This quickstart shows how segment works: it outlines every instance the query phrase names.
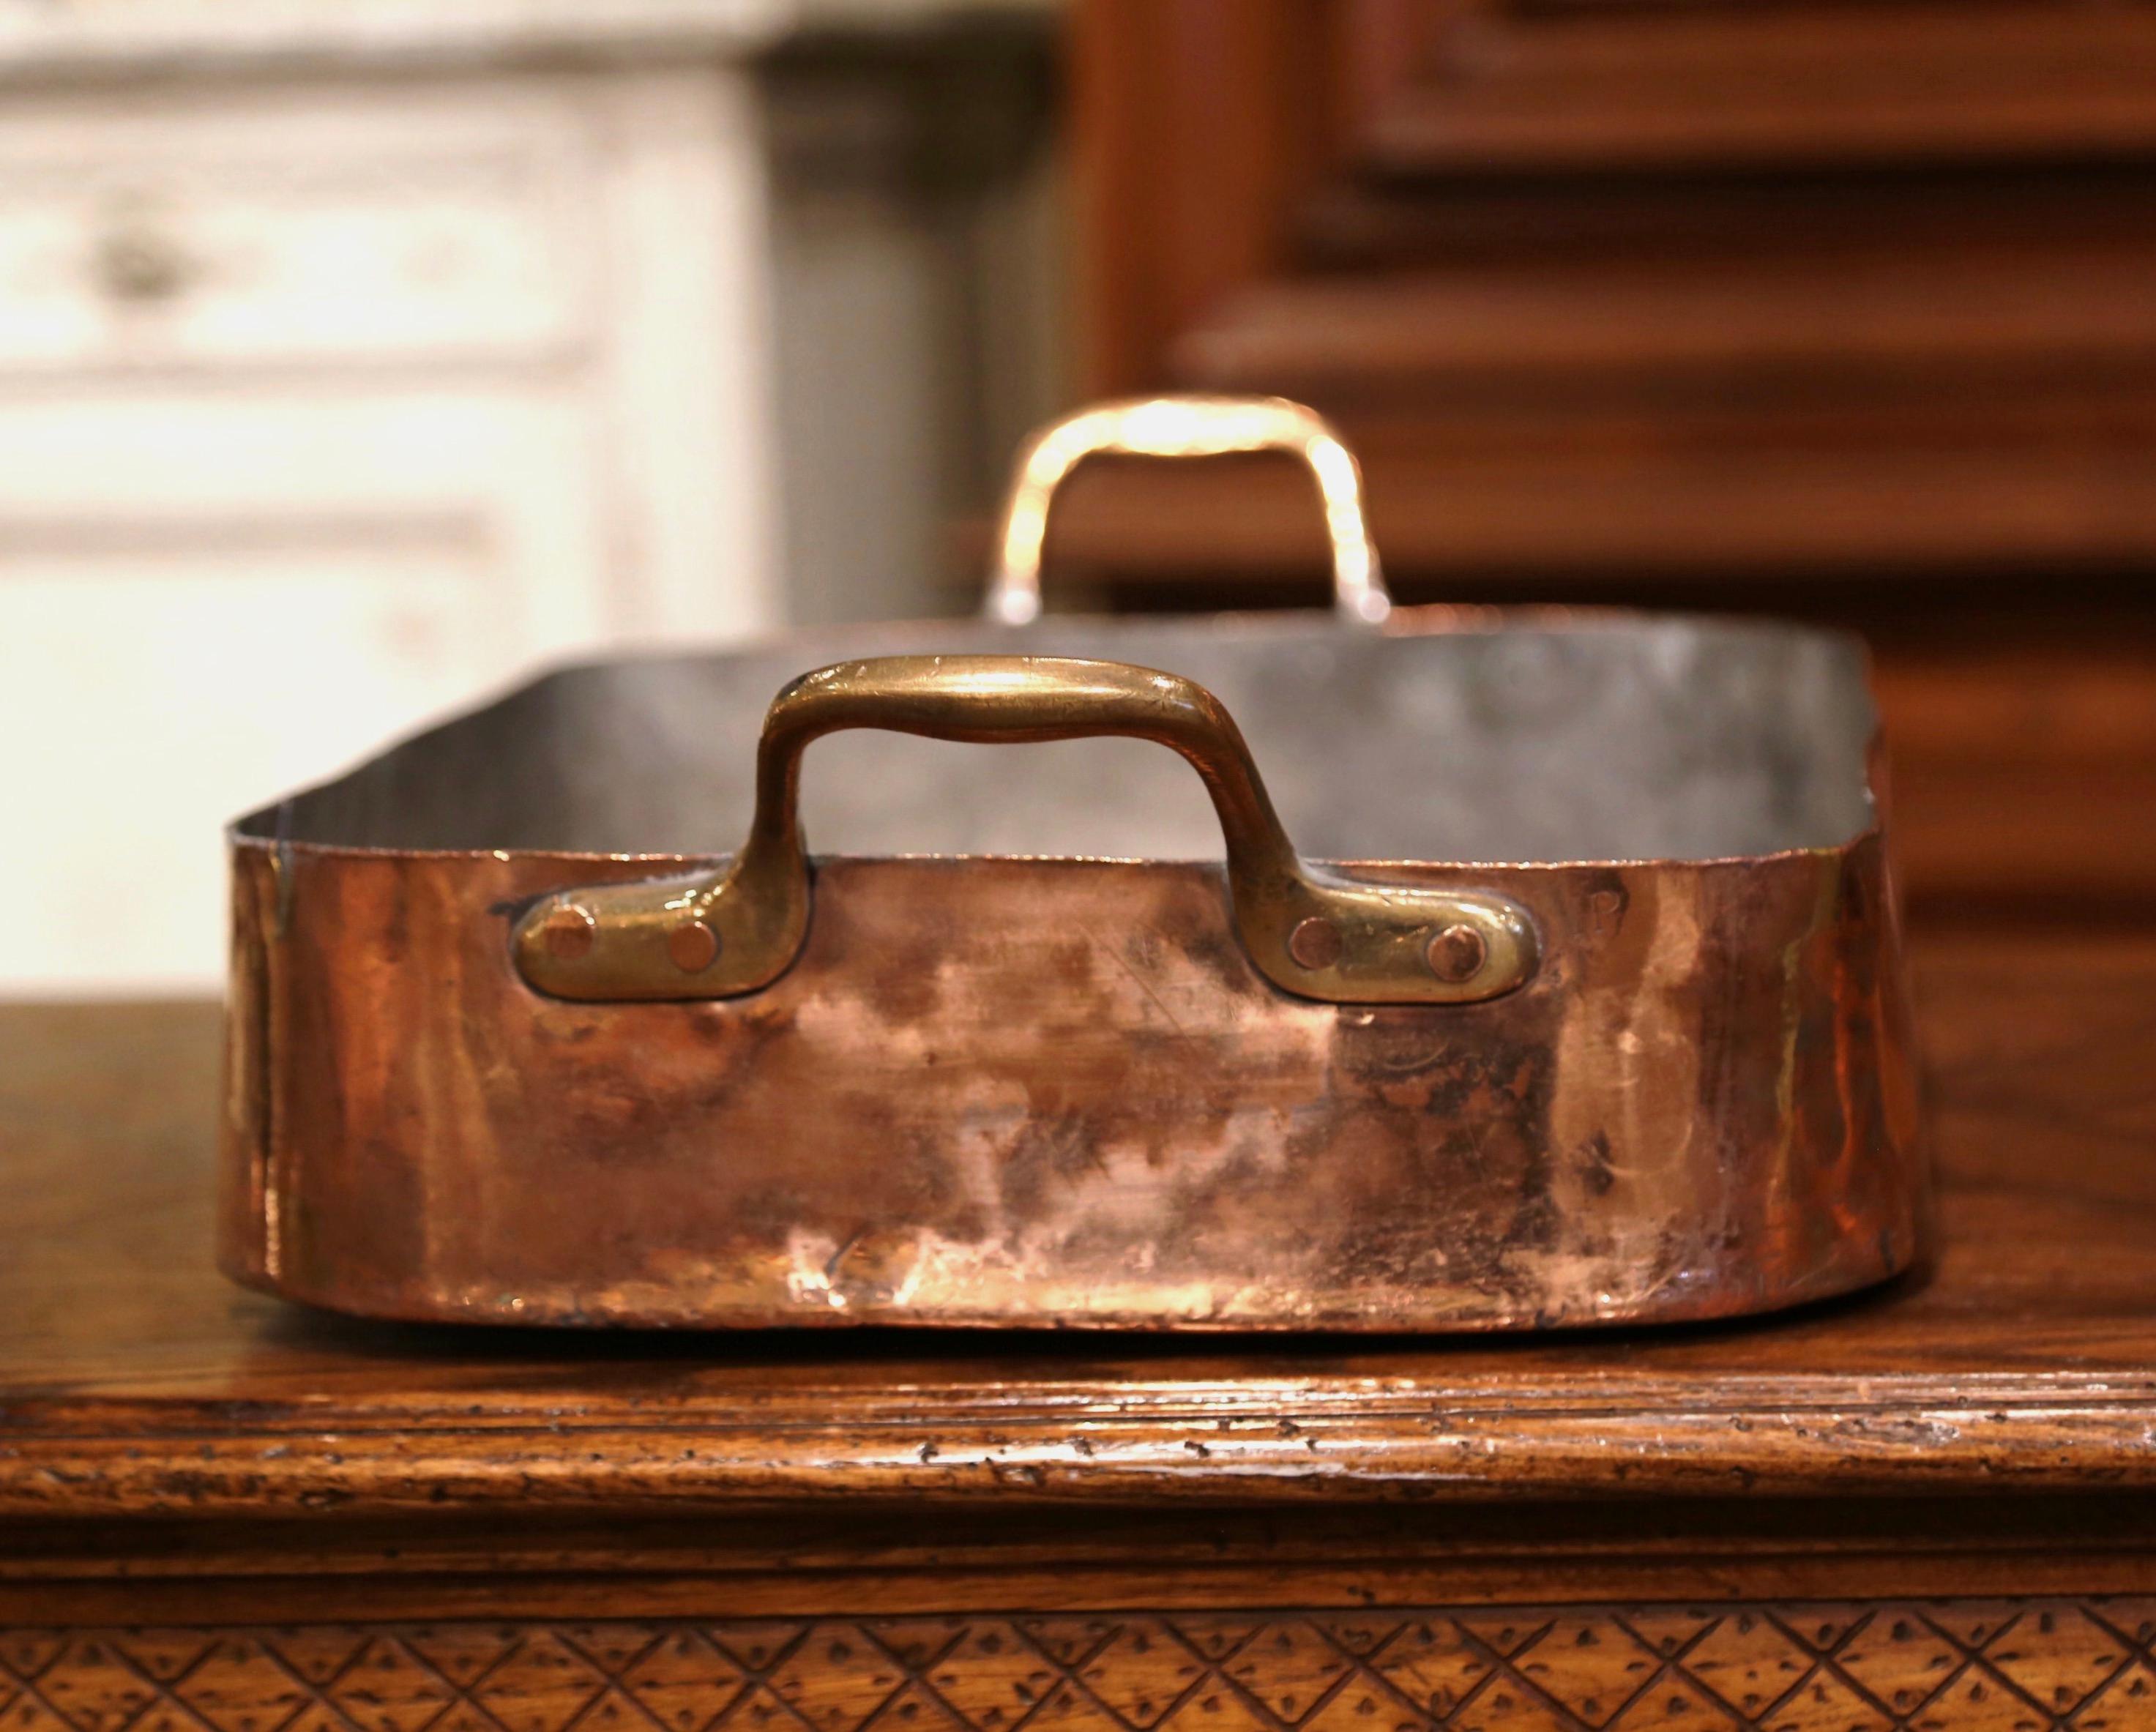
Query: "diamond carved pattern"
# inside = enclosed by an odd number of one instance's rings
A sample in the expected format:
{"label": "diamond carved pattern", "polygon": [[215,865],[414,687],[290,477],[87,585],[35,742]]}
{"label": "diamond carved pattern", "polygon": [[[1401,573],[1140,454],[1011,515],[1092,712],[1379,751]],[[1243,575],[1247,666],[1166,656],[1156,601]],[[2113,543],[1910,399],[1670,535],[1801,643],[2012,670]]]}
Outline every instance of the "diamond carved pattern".
{"label": "diamond carved pattern", "polygon": [[2156,1724],[2156,1665],[2138,1659],[2079,1709],[2071,1724],[2080,1732],[2131,1732],[2133,1728]]}
{"label": "diamond carved pattern", "polygon": [[74,1640],[32,1681],[26,1679],[25,1699],[38,1701],[77,1732],[120,1732],[161,1701],[158,1686],[123,1658],[115,1641],[110,1637],[89,1635]]}
{"label": "diamond carved pattern", "polygon": [[172,1685],[173,1692],[203,1719],[230,1732],[279,1732],[313,1696],[300,1680],[271,1662],[259,1642],[243,1637],[219,1641]]}
{"label": "diamond carved pattern", "polygon": [[0,1727],[6,1732],[72,1732],[66,1723],[31,1694],[23,1691],[16,1696],[0,1716]]}
{"label": "diamond carved pattern", "polygon": [[[927,1681],[937,1697],[950,1707],[963,1724],[986,1732],[1005,1732],[1045,1700],[1062,1676],[1061,1670],[1007,1622],[984,1621],[964,1628],[956,1642],[946,1637],[924,1669]],[[901,1660],[908,1658],[902,1632],[894,1630],[890,1637]]]}
{"label": "diamond carved pattern", "polygon": [[1229,1676],[1278,1719],[1291,1725],[1301,1724],[1353,1668],[1348,1655],[1301,1619],[1285,1619],[1266,1625],[1240,1647],[1226,1668]]}
{"label": "diamond carved pattern", "polygon": [[1515,1657],[1515,1668],[1543,1691],[1599,1732],[1661,1668],[1657,1657],[1615,1621],[1589,1612],[1561,1617]]}
{"label": "diamond carved pattern", "polygon": [[1897,1723],[1829,1668],[1820,1667],[1810,1674],[1789,1697],[1779,1704],[1771,1720],[1756,1723],[1772,1726],[1774,1732],[1894,1732]]}
{"label": "diamond carved pattern", "polygon": [[1118,1732],[1122,1724],[1087,1693],[1067,1680],[1058,1684],[1034,1717],[1026,1723],[1035,1732]]}
{"label": "diamond carved pattern", "polygon": [[1981,1648],[1988,1662],[2031,1699],[2056,1713],[2071,1712],[2117,1673],[2133,1652],[2133,1644],[2076,1607],[2040,1608],[2002,1627]]}
{"label": "diamond carved pattern", "polygon": [[1277,1723],[1268,1720],[1245,1697],[1221,1683],[1216,1677],[1209,1677],[1176,1704],[1162,1723],[1165,1732],[1269,1732]]}
{"label": "diamond carved pattern", "polygon": [[473,1698],[506,1732],[558,1732],[565,1711],[573,1721],[598,1700],[607,1684],[605,1674],[568,1643],[560,1634],[536,1631],[503,1658],[489,1668],[471,1688]]}
{"label": "diamond carved pattern", "polygon": [[1194,1630],[1183,1642],[1171,1637],[1159,1621],[1147,1618],[1130,1620],[1076,1674],[1091,1695],[1121,1724],[1141,1732],[1150,1732],[1183,1695],[1207,1674],[1204,1660],[1191,1651],[1194,1642],[1203,1650],[1220,1646],[1222,1639],[1211,1630]]}
{"label": "diamond carved pattern", "polygon": [[680,1627],[661,1635],[624,1668],[624,1685],[632,1699],[665,1732],[702,1732],[737,1699],[747,1677],[698,1631]]}
{"label": "diamond carved pattern", "polygon": [[1685,1656],[1684,1670],[1738,1712],[1755,1716],[1781,1699],[1811,1670],[1811,1657],[1799,1643],[1768,1616],[1746,1608],[1721,1620],[1691,1643]]}
{"label": "diamond carved pattern", "polygon": [[1440,1617],[1417,1617],[1382,1646],[1372,1670],[1393,1688],[1404,1704],[1440,1723],[1447,1720],[1488,1677],[1495,1663],[1487,1647],[1455,1621]]}
{"label": "diamond carved pattern", "polygon": [[1697,1684],[1675,1674],[1658,1680],[1632,1699],[1614,1723],[1609,1732],[1735,1732],[1741,1723]]}
{"label": "diamond carved pattern", "polygon": [[813,1732],[851,1732],[867,1724],[908,1681],[906,1668],[882,1645],[852,1623],[833,1621],[816,1623],[789,1652],[768,1679],[772,1688]]}
{"label": "diamond carved pattern", "polygon": [[1837,1667],[1885,1706],[1900,1714],[1912,1712],[1931,1699],[1958,1669],[1962,1652],[1912,1608],[1888,1607],[1879,1612],[1836,1652]]}
{"label": "diamond carved pattern", "polygon": [[410,1643],[379,1635],[328,1686],[327,1700],[361,1732],[424,1732],[457,1698],[457,1690],[417,1655]]}
{"label": "diamond carved pattern", "polygon": [[1923,1732],[2046,1732],[2056,1724],[2051,1716],[2005,1686],[1997,1675],[1979,1664],[1970,1664],[1934,1696],[1913,1722]]}
{"label": "diamond carved pattern", "polygon": [[865,1619],[423,1624],[198,1629],[0,1630],[0,1732],[2153,1732],[2156,1719],[2156,1601],[2123,1597],[1905,1602],[1533,1606],[882,1617]]}

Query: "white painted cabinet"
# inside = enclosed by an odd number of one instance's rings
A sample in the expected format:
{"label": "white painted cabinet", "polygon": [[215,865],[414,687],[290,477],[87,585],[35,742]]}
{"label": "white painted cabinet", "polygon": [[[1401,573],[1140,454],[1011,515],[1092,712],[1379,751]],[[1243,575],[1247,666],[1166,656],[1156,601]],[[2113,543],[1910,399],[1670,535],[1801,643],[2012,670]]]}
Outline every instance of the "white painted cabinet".
{"label": "white painted cabinet", "polygon": [[[521,24],[431,55],[426,22],[305,64],[306,47],[249,39],[136,78],[117,23],[85,41],[0,33],[0,726],[7,777],[0,803],[0,992],[193,989],[214,985],[223,962],[222,821],[553,656],[628,643],[747,633],[776,623],[762,173],[753,85],[721,32],[721,6],[606,55],[602,7],[567,48]],[[30,76],[38,52],[84,59],[66,80]]]}

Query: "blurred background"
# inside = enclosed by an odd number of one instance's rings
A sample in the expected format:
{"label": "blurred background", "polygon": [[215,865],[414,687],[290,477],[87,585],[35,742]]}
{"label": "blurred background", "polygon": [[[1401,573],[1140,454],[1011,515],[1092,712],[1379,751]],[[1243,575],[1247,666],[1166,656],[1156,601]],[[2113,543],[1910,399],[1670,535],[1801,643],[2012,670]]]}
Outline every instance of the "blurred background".
{"label": "blurred background", "polygon": [[[555,657],[766,634],[798,623],[971,611],[1005,467],[1028,427],[1087,397],[1174,387],[1282,392],[1333,416],[1365,461],[1376,539],[1401,599],[1619,603],[1774,612],[1856,626],[1876,649],[1907,889],[1918,920],[2146,920],[2156,890],[2156,7],[2131,0],[0,0],[0,739],[6,740],[0,994],[213,991],[223,970],[222,822]],[[1322,603],[1324,541],[1306,475],[1256,457],[1168,467],[1101,460],[1075,478],[1050,530],[1050,606],[1138,608]]]}

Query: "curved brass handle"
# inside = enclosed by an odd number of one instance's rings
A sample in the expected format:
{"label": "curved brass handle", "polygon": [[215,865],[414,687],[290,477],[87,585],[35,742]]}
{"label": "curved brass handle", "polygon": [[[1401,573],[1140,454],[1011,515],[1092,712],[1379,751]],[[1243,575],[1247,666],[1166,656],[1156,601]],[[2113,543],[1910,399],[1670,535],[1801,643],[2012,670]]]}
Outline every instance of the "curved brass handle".
{"label": "curved brass handle", "polygon": [[1332,556],[1335,607],[1342,618],[1358,624],[1378,624],[1392,607],[1365,522],[1360,468],[1337,434],[1316,411],[1282,398],[1186,395],[1128,400],[1096,405],[1050,423],[1030,436],[1023,449],[997,531],[998,563],[983,603],[985,617],[1009,625],[1029,624],[1041,612],[1040,567],[1049,510],[1055,491],[1079,462],[1094,454],[1115,453],[1172,458],[1276,450],[1298,456],[1311,469],[1319,487]]}
{"label": "curved brass handle", "polygon": [[1311,998],[1352,1003],[1439,1003],[1486,1000],[1523,984],[1538,961],[1535,930],[1522,909],[1488,894],[1353,882],[1316,872],[1299,860],[1283,831],[1239,729],[1216,697],[1188,679],[1123,664],[1026,656],[901,656],[840,664],[795,679],[773,701],[757,751],[755,812],[745,846],[724,869],[694,878],[590,886],[552,893],[525,912],[511,935],[516,964],[531,986],[561,998],[604,1001],[721,997],[765,986],[790,966],[807,935],[811,898],[809,863],[798,827],[798,767],[806,746],[829,732],[862,726],[973,743],[1024,742],[1112,734],[1153,740],[1174,749],[1199,771],[1224,828],[1235,926],[1256,966],[1279,987]]}

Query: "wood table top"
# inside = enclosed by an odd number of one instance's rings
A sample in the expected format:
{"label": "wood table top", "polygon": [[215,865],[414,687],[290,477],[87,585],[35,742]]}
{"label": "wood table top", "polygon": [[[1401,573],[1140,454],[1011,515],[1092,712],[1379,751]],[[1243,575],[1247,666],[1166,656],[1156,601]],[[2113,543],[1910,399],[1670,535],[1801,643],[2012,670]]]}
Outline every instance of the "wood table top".
{"label": "wood table top", "polygon": [[1933,935],[1918,943],[1918,997],[1942,1195],[1933,1267],[1872,1294],[1745,1325],[1476,1340],[1098,1336],[837,1331],[708,1336],[529,1332],[361,1323],[311,1313],[228,1285],[209,1262],[219,1031],[214,1007],[202,1003],[0,1007],[0,1516],[76,1519],[129,1511],[264,1517],[340,1504],[378,1511],[760,1506],[870,1493],[951,1501],[1219,1499],[1245,1505],[1389,1499],[1475,1500],[1567,1494],[1948,1494],[1981,1487],[2135,1491],[2156,1483],[2156,935],[2067,931]]}

